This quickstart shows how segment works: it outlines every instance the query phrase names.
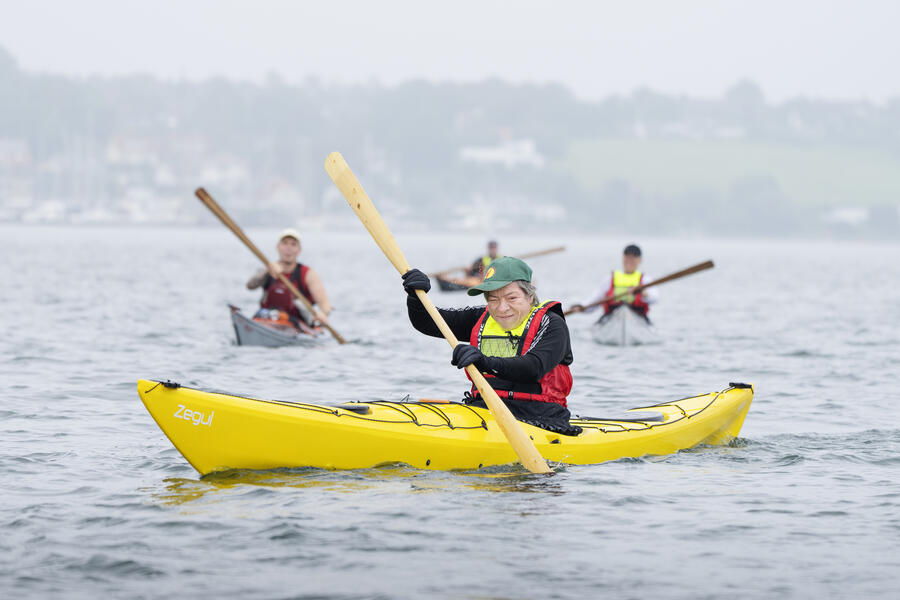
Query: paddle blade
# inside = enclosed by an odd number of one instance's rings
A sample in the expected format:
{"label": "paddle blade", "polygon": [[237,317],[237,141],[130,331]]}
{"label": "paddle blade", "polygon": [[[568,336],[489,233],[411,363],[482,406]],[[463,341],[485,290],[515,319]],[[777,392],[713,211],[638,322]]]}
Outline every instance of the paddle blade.
{"label": "paddle blade", "polygon": [[410,266],[393,236],[370,199],[340,153],[332,152],[325,160],[325,169],[348,203],[385,255],[402,275],[410,270]]}
{"label": "paddle blade", "polygon": [[649,283],[642,287],[643,289],[678,279],[707,269],[713,268],[714,264],[712,260],[709,260],[704,262],[660,278]]}

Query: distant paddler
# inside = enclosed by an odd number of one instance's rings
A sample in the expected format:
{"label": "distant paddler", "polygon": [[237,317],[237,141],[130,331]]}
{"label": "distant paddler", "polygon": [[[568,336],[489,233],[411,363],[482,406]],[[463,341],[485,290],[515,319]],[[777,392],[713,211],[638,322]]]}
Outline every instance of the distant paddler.
{"label": "distant paddler", "polygon": [[[469,266],[463,266],[434,273],[430,276],[437,280],[442,291],[462,291],[477,284],[481,279],[486,268],[494,260],[503,256],[498,252],[498,244],[494,239],[488,242],[487,254],[478,258]],[[517,257],[521,259],[540,256],[565,250],[565,245],[522,254]],[[448,276],[455,271],[463,271],[465,275],[458,277]]]}
{"label": "distant paddler", "polygon": [[601,292],[591,301],[587,305],[575,304],[566,312],[590,312],[601,306],[605,315],[622,306],[627,306],[641,316],[648,320],[649,307],[658,301],[658,293],[656,288],[650,289],[643,289],[654,280],[639,269],[642,259],[641,249],[636,244],[630,244],[623,250],[622,269],[614,269],[601,285]]}
{"label": "distant paddler", "polygon": [[481,278],[489,265],[500,256],[498,253],[498,242],[495,240],[490,240],[487,244],[487,252],[485,255],[475,259],[466,273],[470,276],[476,276]]}
{"label": "distant paddler", "polygon": [[[573,360],[568,328],[559,301],[540,302],[532,278],[532,270],[524,261],[513,257],[499,257],[488,265],[481,282],[471,287],[467,293],[471,296],[484,294],[486,306],[438,310],[456,337],[470,344],[461,343],[454,348],[451,363],[461,369],[472,363],[482,372],[516,419],[551,431],[576,436],[582,429],[571,426],[567,400],[573,382],[569,367]],[[416,290],[429,291],[431,286],[428,276],[416,268],[403,274],[403,286],[408,295],[407,305],[410,322],[419,331],[434,338],[443,336],[416,294]],[[486,407],[475,385],[465,395],[463,402],[475,406]]]}
{"label": "distant paddler", "polygon": [[[286,313],[294,324],[300,329],[329,323],[327,319],[333,309],[320,277],[314,269],[297,261],[302,248],[300,234],[296,229],[288,228],[281,232],[276,248],[279,257],[277,261],[269,262],[268,267],[260,270],[249,279],[246,285],[250,290],[262,287],[264,291],[260,304],[261,310],[274,309]],[[315,314],[305,307],[278,278],[279,273],[285,275],[289,280],[313,306]]]}

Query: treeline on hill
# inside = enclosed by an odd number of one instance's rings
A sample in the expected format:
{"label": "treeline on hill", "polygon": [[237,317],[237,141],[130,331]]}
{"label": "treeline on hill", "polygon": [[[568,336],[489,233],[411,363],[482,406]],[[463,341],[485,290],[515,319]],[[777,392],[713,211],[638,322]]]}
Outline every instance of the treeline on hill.
{"label": "treeline on hill", "polygon": [[[780,148],[802,155],[810,149],[836,148],[864,166],[872,155],[885,160],[888,169],[858,176],[878,179],[885,198],[846,197],[844,205],[867,205],[873,214],[896,215],[900,182],[887,171],[900,160],[900,98],[884,104],[797,99],[775,105],[766,102],[757,85],[740,81],[719,99],[675,97],[644,89],[594,102],[581,101],[561,85],[515,85],[496,80],[467,84],[433,84],[417,80],[390,88],[377,85],[327,86],[311,78],[300,85],[288,85],[274,75],[263,85],[219,79],[198,82],[163,81],[148,75],[80,79],[23,72],[11,56],[0,47],[0,138],[25,139],[34,161],[47,159],[74,137],[94,139],[101,143],[115,136],[171,136],[203,140],[203,146],[242,160],[250,171],[298,179],[298,165],[308,164],[316,183],[301,186],[315,197],[328,185],[320,166],[327,153],[338,148],[362,166],[366,183],[399,205],[414,202],[430,206],[434,224],[459,217],[460,207],[478,210],[479,203],[563,207],[560,223],[609,231],[710,232],[732,227],[752,233],[816,232],[824,210],[841,205],[841,200],[801,197],[819,192],[785,184],[777,169],[748,171],[712,163],[695,178],[681,180],[664,170],[674,164],[659,144],[678,156],[682,147],[703,148],[696,161],[714,163],[729,148],[732,163],[741,159],[743,148]],[[495,147],[511,140],[532,140],[545,164],[512,166],[460,160],[462,147]],[[635,148],[638,154],[631,169],[619,168],[619,157]],[[812,160],[805,178],[816,178],[820,163]],[[625,146],[590,146],[596,140],[615,140]],[[734,170],[727,181],[713,181],[722,170]]]}

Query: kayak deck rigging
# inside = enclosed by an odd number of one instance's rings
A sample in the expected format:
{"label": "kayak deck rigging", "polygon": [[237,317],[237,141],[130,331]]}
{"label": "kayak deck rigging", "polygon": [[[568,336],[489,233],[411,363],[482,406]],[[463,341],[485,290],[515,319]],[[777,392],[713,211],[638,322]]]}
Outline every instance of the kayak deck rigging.
{"label": "kayak deck rigging", "polygon": [[[475,408],[462,402],[448,401],[437,403],[403,399],[399,401],[377,400],[361,402],[356,401],[333,406],[282,400],[269,400],[213,390],[197,390],[209,393],[256,402],[279,405],[341,417],[356,418],[373,422],[395,424],[409,423],[422,427],[446,427],[450,429],[487,429],[487,423]],[[672,422],[681,418],[689,418],[704,411],[717,400],[720,393],[713,397],[706,406],[689,414],[676,403],[702,396],[684,398],[678,401],[630,409],[638,414],[610,417],[572,417],[571,422],[585,428],[599,429],[610,433],[603,425],[619,427],[618,432],[639,429],[648,429],[665,422]],[[465,409],[479,421],[479,425],[465,425],[453,422],[453,415],[441,409],[440,405]],[[671,406],[682,414],[678,419],[667,418],[664,414],[657,411],[647,414],[647,418],[640,418],[640,411]],[[372,417],[372,406],[388,409],[406,417],[405,419],[392,419]],[[412,408],[424,409],[439,418],[441,422],[433,423],[423,422]],[[177,383],[168,381],[156,383],[171,389],[183,387]],[[642,427],[625,427],[632,424],[642,425]],[[151,393],[157,386],[154,386],[144,393]]]}

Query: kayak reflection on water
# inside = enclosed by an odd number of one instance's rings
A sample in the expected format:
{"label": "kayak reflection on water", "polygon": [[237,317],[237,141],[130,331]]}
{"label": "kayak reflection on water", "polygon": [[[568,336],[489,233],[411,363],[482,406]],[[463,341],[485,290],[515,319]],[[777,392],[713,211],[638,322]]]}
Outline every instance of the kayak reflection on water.
{"label": "kayak reflection on water", "polygon": [[283,489],[314,489],[337,493],[381,492],[408,493],[439,492],[443,491],[456,492],[462,487],[480,491],[503,493],[511,492],[563,494],[562,486],[551,478],[534,478],[518,464],[483,468],[476,471],[427,471],[401,464],[392,464],[373,468],[350,471],[338,471],[315,468],[285,468],[262,471],[238,469],[214,473],[198,479],[170,478],[163,480],[164,488],[152,492],[154,501],[165,506],[186,505],[196,502],[221,501],[249,487]]}

